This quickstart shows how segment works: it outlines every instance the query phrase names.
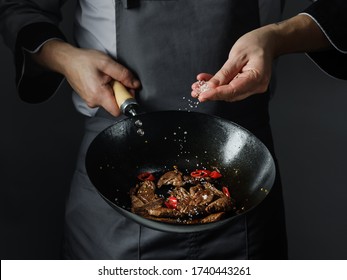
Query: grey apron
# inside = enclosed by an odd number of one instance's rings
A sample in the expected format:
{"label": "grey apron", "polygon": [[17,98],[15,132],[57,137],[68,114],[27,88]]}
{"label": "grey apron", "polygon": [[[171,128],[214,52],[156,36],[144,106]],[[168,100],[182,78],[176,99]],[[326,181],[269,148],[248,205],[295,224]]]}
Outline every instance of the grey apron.
{"label": "grey apron", "polygon": [[[142,87],[136,97],[143,110],[147,112],[159,110],[194,110],[220,116],[238,123],[254,133],[273,151],[268,112],[269,94],[256,95],[238,103],[216,102],[207,102],[192,108],[190,98],[190,85],[194,82],[196,74],[202,72],[215,73],[226,60],[231,47],[237,38],[246,32],[259,26],[258,0],[117,0],[116,4],[117,42],[117,60],[132,70],[141,79]],[[86,121],[86,133],[82,144],[77,167],[72,184],[66,211],[66,236],[65,257],[81,259],[285,259],[287,255],[283,202],[279,178],[277,178],[273,190],[261,205],[245,215],[239,217],[228,227],[218,230],[204,233],[182,234],[165,233],[140,226],[120,215],[103,201],[89,181],[84,167],[85,153],[90,143],[99,132],[117,121],[100,108],[98,115]]]}

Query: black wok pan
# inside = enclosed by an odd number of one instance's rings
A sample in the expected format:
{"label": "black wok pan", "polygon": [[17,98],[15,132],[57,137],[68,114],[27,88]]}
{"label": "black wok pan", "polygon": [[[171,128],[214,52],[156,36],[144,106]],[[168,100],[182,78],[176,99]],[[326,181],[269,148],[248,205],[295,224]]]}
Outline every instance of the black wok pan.
{"label": "black wok pan", "polygon": [[[266,196],[271,189],[275,178],[275,167],[273,159],[265,145],[247,130],[232,122],[213,116],[194,112],[174,111],[164,111],[137,115],[120,121],[101,132],[94,140],[89,147],[86,158],[86,167],[89,178],[100,194],[113,208],[126,217],[142,225],[158,230],[172,232],[195,232],[213,229],[226,225],[237,216],[257,206]],[[129,189],[135,186],[138,174],[145,171],[155,173],[173,169],[176,165],[180,171],[192,171],[197,169],[217,167],[224,176],[220,179],[222,183],[229,186],[231,195],[236,201],[238,212],[223,220],[214,223],[193,225],[180,225],[164,223],[146,219],[130,212],[130,202]],[[134,124],[138,119],[143,123],[144,136],[138,134],[138,127]]]}

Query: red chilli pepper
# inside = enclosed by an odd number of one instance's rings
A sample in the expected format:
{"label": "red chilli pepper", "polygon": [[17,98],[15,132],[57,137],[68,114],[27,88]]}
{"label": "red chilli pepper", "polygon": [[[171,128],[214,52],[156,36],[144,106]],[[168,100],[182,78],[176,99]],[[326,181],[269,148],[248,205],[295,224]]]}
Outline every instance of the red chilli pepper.
{"label": "red chilli pepper", "polygon": [[178,202],[176,197],[172,196],[170,196],[164,204],[165,204],[167,208],[172,209],[176,209],[177,207],[177,202]]}
{"label": "red chilli pepper", "polygon": [[155,179],[155,178],[152,173],[148,172],[142,172],[144,173],[140,173],[137,177],[139,180],[146,181],[154,181]]}
{"label": "red chilli pepper", "polygon": [[207,170],[196,170],[192,172],[191,173],[190,175],[195,178],[202,178],[207,177],[209,176],[211,172]]}
{"label": "red chilli pepper", "polygon": [[212,171],[209,176],[210,177],[214,179],[218,179],[218,178],[222,177],[222,174],[216,171]]}
{"label": "red chilli pepper", "polygon": [[222,187],[222,192],[228,197],[230,197],[230,193],[228,189],[228,187],[224,187],[226,186]]}

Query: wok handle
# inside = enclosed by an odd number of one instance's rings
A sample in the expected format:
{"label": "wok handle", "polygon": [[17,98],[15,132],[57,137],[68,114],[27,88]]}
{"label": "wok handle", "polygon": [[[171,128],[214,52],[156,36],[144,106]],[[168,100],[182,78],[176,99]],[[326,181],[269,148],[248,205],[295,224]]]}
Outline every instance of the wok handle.
{"label": "wok handle", "polygon": [[129,116],[133,116],[137,115],[138,108],[139,106],[137,102],[133,97],[129,91],[124,87],[124,85],[117,81],[114,81],[112,86],[115,96],[116,101],[119,107],[123,114]]}

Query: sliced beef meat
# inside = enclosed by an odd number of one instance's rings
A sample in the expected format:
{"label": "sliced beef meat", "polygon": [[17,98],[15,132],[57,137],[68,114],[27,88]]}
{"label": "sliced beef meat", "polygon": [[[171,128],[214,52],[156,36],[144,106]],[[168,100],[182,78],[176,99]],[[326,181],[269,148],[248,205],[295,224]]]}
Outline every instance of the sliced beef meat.
{"label": "sliced beef meat", "polygon": [[132,211],[133,212],[138,208],[143,207],[141,206],[145,205],[145,203],[135,195],[131,195],[131,199]]}
{"label": "sliced beef meat", "polygon": [[226,196],[225,196],[216,200],[211,203],[206,207],[206,211],[209,213],[224,212],[226,212],[231,211],[233,206],[231,200]]}
{"label": "sliced beef meat", "polygon": [[170,191],[170,195],[176,197],[179,202],[180,200],[180,203],[184,203],[186,204],[190,202],[191,197],[189,193],[185,188],[181,187],[175,187],[174,189]]}
{"label": "sliced beef meat", "polygon": [[223,192],[214,187],[211,183],[207,182],[204,185],[206,189],[208,189],[212,191],[215,196],[219,197],[223,197],[226,195]]}
{"label": "sliced beef meat", "polygon": [[190,204],[193,205],[206,205],[210,204],[213,200],[214,199],[214,195],[212,191],[208,189],[204,189],[199,187],[197,190],[196,187],[194,191],[191,191],[192,188],[190,188],[191,200]]}
{"label": "sliced beef meat", "polygon": [[207,214],[205,205],[194,205],[178,204],[177,209],[178,210],[186,217],[192,219],[200,217]]}
{"label": "sliced beef meat", "polygon": [[147,203],[152,201],[157,198],[155,191],[156,187],[154,182],[150,181],[144,181],[139,184],[136,191],[136,195],[142,202]]}
{"label": "sliced beef meat", "polygon": [[182,173],[177,170],[175,170],[167,172],[163,175],[162,175],[158,181],[157,185],[159,189],[162,185],[164,185],[183,186],[183,180]]}
{"label": "sliced beef meat", "polygon": [[150,210],[154,210],[159,208],[162,207],[164,200],[161,198],[156,198],[156,199],[152,201],[147,203],[140,206],[137,206],[133,205],[132,210],[133,213],[140,214],[148,214]]}
{"label": "sliced beef meat", "polygon": [[161,208],[153,209],[149,209],[148,212],[150,215],[158,217],[173,217],[171,218],[183,217],[182,213],[181,212],[174,209],[172,209],[164,207],[159,207]]}
{"label": "sliced beef meat", "polygon": [[[212,181],[202,180],[198,180],[190,176],[184,176],[177,170],[173,170],[162,175],[156,184],[152,181],[144,181],[138,184],[130,191],[132,206],[131,211],[146,218],[158,221],[170,223],[190,224],[201,223],[208,223],[217,221],[223,218],[225,214],[233,210],[234,201],[213,185]],[[175,201],[174,205],[170,204],[168,197],[160,193],[164,188],[158,189],[164,185],[169,187],[167,194]]]}
{"label": "sliced beef meat", "polygon": [[225,212],[221,212],[217,213],[211,214],[204,218],[200,220],[200,223],[209,223],[218,221],[222,219],[225,214]]}

